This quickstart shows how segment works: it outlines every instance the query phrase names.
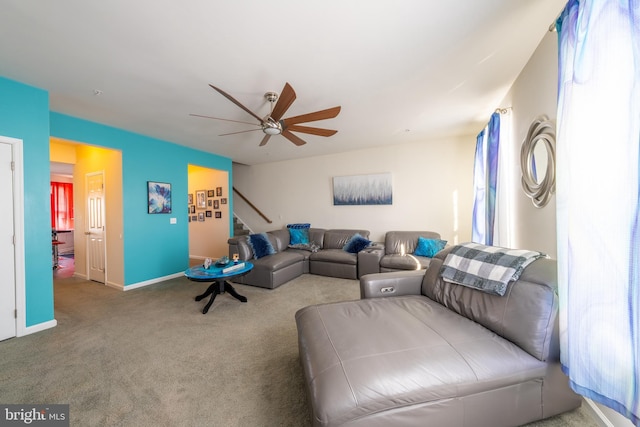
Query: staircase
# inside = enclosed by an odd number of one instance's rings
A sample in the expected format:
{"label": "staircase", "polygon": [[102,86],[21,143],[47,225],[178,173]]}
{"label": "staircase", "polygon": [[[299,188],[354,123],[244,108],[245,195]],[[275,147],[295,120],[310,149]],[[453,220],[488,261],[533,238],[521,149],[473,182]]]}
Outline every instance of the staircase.
{"label": "staircase", "polygon": [[246,226],[238,217],[234,215],[233,218],[234,232],[234,236],[250,235],[250,231]]}

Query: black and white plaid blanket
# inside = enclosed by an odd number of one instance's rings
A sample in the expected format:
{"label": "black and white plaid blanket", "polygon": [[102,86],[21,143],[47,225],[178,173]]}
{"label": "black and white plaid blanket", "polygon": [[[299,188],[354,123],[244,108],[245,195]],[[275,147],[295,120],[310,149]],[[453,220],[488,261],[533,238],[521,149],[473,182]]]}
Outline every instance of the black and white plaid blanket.
{"label": "black and white plaid blanket", "polygon": [[445,281],[474,288],[491,294],[503,296],[506,291],[508,282],[518,279],[526,266],[537,259],[547,255],[535,251],[508,249],[492,246],[488,246],[475,243],[464,243],[453,248],[446,257],[440,272],[442,277]]}

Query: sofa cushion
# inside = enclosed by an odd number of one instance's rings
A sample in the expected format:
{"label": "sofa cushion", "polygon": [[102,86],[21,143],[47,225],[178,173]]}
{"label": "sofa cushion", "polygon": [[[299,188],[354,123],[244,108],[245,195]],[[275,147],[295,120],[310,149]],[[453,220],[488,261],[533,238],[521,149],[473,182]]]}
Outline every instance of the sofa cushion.
{"label": "sofa cushion", "polygon": [[440,234],[435,232],[425,231],[388,231],[385,235],[385,254],[413,254],[418,244],[418,238],[421,237],[429,239],[440,239]]}
{"label": "sofa cushion", "polygon": [[342,249],[347,243],[354,235],[354,234],[358,234],[365,238],[369,237],[369,230],[360,230],[352,229],[354,230],[344,229],[333,229],[331,230],[327,230],[324,232],[324,236],[322,248],[325,249]]}
{"label": "sofa cushion", "polygon": [[338,264],[342,264],[357,265],[357,254],[350,253],[345,251],[341,249],[324,249],[314,253],[311,253],[309,257],[310,261],[316,261],[334,263]]}
{"label": "sofa cushion", "polygon": [[247,236],[247,240],[253,252],[254,258],[257,259],[276,253],[275,249],[269,239],[268,233],[259,233]]}
{"label": "sofa cushion", "polygon": [[357,233],[353,235],[343,247],[342,249],[347,252],[352,253],[357,253],[366,248],[371,244],[371,241]]}
{"label": "sofa cushion", "polygon": [[380,260],[380,267],[385,269],[398,270],[418,270],[427,268],[431,261],[431,257],[426,257],[411,255],[390,254],[383,256]]}
{"label": "sofa cushion", "polygon": [[540,391],[547,366],[511,343],[479,325],[422,296],[399,297],[370,299],[312,306],[299,310],[295,315],[298,331],[300,356],[312,401],[316,425],[343,425],[365,416],[457,399],[486,391],[488,387],[498,389],[529,381]]}
{"label": "sofa cushion", "polygon": [[549,354],[549,337],[553,332],[555,324],[558,306],[557,279],[557,269],[556,262],[550,259],[539,259],[530,264],[522,273],[518,281],[509,283],[504,296],[492,295],[482,291],[444,281],[440,275],[441,266],[448,253],[454,247],[449,247],[438,253],[433,259],[425,274],[422,285],[422,293],[451,310],[480,324],[511,341],[538,359],[545,361]]}
{"label": "sofa cushion", "polygon": [[439,239],[429,239],[419,236],[417,246],[413,254],[417,256],[429,257],[431,258],[446,246],[447,241]]}
{"label": "sofa cushion", "polygon": [[254,269],[260,269],[265,268],[272,271],[281,269],[295,263],[304,261],[304,255],[297,251],[286,251],[274,253],[270,256],[263,257],[252,261],[254,265]]}

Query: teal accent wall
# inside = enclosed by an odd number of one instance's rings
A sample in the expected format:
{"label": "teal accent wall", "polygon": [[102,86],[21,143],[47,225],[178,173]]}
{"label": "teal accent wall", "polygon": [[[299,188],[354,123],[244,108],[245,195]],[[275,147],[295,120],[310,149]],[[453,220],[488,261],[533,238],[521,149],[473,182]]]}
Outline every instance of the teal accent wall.
{"label": "teal accent wall", "polygon": [[[228,172],[230,194],[233,185],[231,159],[115,128],[50,111],[47,91],[0,76],[0,135],[21,139],[23,144],[25,251],[25,277],[26,327],[54,320],[53,274],[51,266],[50,171],[49,137],[53,136],[122,151],[124,279],[125,286],[156,279],[184,271],[188,266],[188,237],[187,198],[188,164],[192,164]],[[147,183],[150,180],[172,183],[174,214],[147,214]],[[229,210],[233,213],[233,199],[229,193]],[[171,225],[168,217],[177,217],[177,224]],[[232,218],[229,218],[229,232],[233,233]]]}
{"label": "teal accent wall", "polygon": [[[138,283],[181,272],[188,268],[188,219],[187,204],[188,182],[188,165],[192,164],[228,172],[230,192],[232,187],[232,163],[231,159],[189,148],[165,141],[53,112],[50,116],[51,136],[118,150],[122,152],[123,208],[124,286]],[[147,214],[147,180],[172,183],[172,214]],[[169,217],[177,217],[177,224],[169,224]],[[229,220],[230,234],[233,228],[231,217]],[[233,212],[233,205],[228,208]]]}
{"label": "teal accent wall", "polygon": [[46,91],[0,77],[0,135],[21,139],[23,143],[24,217],[25,283],[26,323],[27,327],[54,320],[51,241],[49,154],[49,97]]}

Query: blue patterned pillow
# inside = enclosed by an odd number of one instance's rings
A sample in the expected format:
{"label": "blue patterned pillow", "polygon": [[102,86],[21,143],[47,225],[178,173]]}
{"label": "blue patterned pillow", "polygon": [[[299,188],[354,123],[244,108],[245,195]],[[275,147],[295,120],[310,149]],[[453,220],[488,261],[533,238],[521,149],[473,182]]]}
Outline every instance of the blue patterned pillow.
{"label": "blue patterned pillow", "polygon": [[352,236],[348,242],[344,245],[343,250],[350,253],[357,253],[369,246],[371,243],[371,241],[365,238],[358,233],[357,233]]}
{"label": "blue patterned pillow", "polygon": [[436,253],[443,249],[446,245],[447,241],[438,239],[428,239],[423,237],[419,237],[417,246],[413,254],[417,256],[432,257],[436,255]]}
{"label": "blue patterned pillow", "polygon": [[287,227],[289,231],[290,237],[289,245],[309,244],[309,232],[310,224],[306,223],[304,224],[288,224]]}
{"label": "blue patterned pillow", "polygon": [[252,234],[247,237],[248,242],[254,253],[254,258],[258,259],[262,257],[276,253],[266,233],[261,233],[257,234]]}

